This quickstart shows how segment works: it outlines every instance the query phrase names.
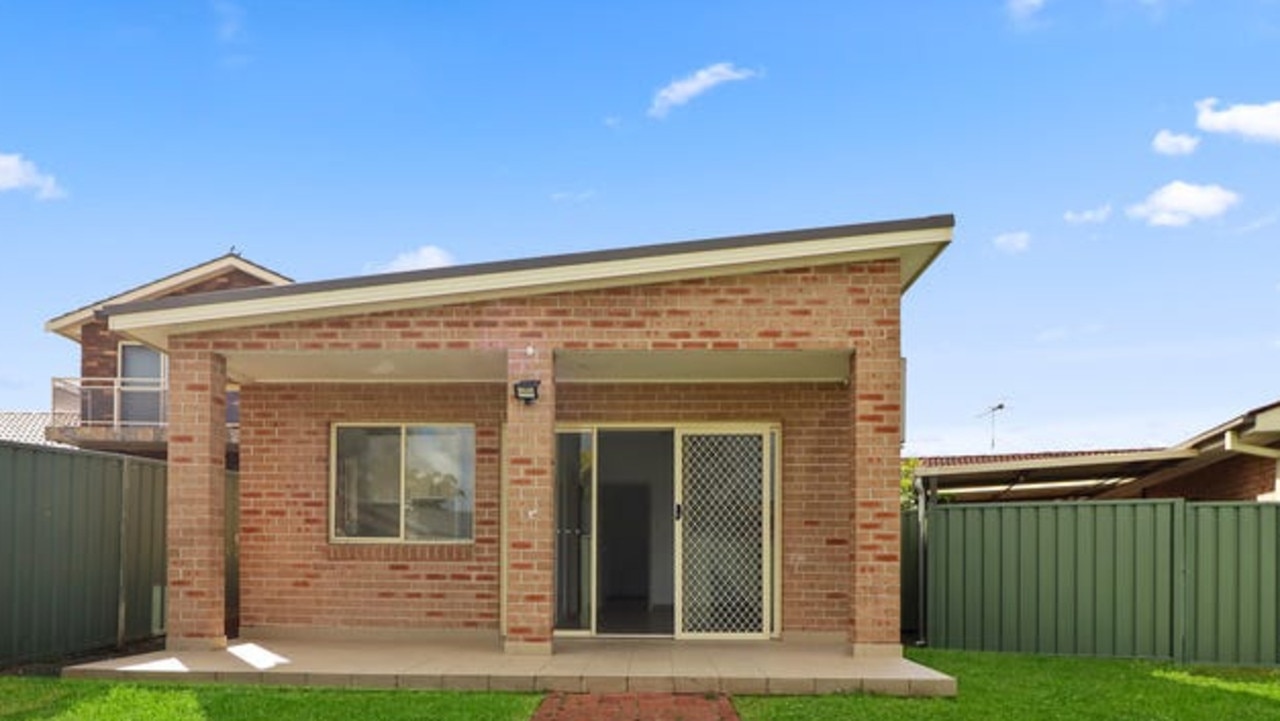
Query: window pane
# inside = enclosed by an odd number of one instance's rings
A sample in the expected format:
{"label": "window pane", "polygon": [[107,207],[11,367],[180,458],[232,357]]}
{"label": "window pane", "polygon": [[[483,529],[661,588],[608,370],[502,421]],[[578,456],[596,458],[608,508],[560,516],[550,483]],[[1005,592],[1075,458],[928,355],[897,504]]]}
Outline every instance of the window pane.
{"label": "window pane", "polygon": [[406,428],[406,459],[405,478],[406,524],[406,540],[459,540],[472,538],[474,499],[474,465],[475,451],[474,430],[469,427],[440,427],[419,426]]}
{"label": "window pane", "polygon": [[162,356],[158,351],[146,346],[130,344],[123,344],[121,348],[119,376],[123,379],[146,379],[157,381],[162,378]]}
{"label": "window pane", "polygon": [[120,421],[127,424],[156,424],[162,422],[163,400],[162,385],[163,363],[161,354],[150,347],[125,343],[120,347],[119,372],[120,378],[119,411]]}
{"label": "window pane", "polygon": [[400,427],[368,428],[343,427],[337,430],[334,536],[357,538],[398,538],[400,534],[400,451],[401,431]]}

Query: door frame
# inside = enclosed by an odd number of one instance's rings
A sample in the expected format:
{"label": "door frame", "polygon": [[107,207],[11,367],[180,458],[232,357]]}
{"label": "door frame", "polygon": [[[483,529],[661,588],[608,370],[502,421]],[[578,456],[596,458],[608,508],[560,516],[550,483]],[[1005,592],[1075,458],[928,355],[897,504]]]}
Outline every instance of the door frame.
{"label": "door frame", "polygon": [[685,491],[683,441],[686,437],[727,435],[759,437],[761,446],[760,488],[761,492],[761,541],[763,545],[761,563],[761,630],[757,632],[700,632],[694,633],[683,631],[684,581],[684,546],[685,524],[681,522],[675,524],[674,560],[675,620],[674,635],[676,639],[694,638],[711,640],[766,639],[772,635],[774,555],[773,549],[775,518],[777,507],[773,502],[772,474],[770,469],[775,467],[771,447],[771,428],[766,424],[731,423],[727,424],[701,424],[697,427],[679,428],[674,430],[675,452],[675,504],[686,506]]}
{"label": "door frame", "polygon": [[[783,437],[781,423],[774,421],[679,422],[599,422],[555,424],[554,433],[590,433],[592,446],[596,451],[591,470],[591,508],[592,530],[589,555],[591,607],[589,629],[552,629],[555,637],[619,637],[619,634],[599,634],[597,626],[598,607],[599,559],[599,440],[599,431],[671,431],[673,435],[673,457],[675,478],[673,502],[681,502],[681,471],[682,455],[678,440],[682,434],[719,433],[761,433],[764,439],[765,465],[764,490],[767,502],[768,541],[765,548],[764,606],[768,617],[762,634],[736,634],[717,636],[728,639],[780,638],[783,625],[782,590],[782,570],[783,546],[781,522],[783,498],[782,459]],[[684,635],[680,633],[681,572],[680,524],[673,530],[673,563],[675,598],[675,629],[670,637],[707,639],[717,637],[706,634]],[[643,635],[650,639],[656,635]]]}

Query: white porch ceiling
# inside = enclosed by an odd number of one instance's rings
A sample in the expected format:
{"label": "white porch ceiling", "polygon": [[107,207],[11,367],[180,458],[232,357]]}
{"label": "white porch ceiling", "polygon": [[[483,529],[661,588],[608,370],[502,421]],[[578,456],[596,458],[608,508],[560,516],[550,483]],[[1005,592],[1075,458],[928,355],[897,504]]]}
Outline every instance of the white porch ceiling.
{"label": "white porch ceiling", "polygon": [[555,353],[556,380],[562,382],[621,382],[644,383],[671,382],[843,382],[848,380],[851,352],[847,350],[795,351],[778,350],[660,350],[656,351],[560,350]]}
{"label": "white porch ceiling", "polygon": [[[725,350],[721,351],[699,350],[559,350],[555,352],[555,375],[558,382],[603,383],[695,383],[699,382],[762,383],[797,382],[848,382],[850,350]],[[392,383],[425,382],[507,382],[507,355],[503,349],[481,350],[438,350],[230,351],[225,354],[230,379],[238,383],[355,382]]]}
{"label": "white porch ceiling", "polygon": [[234,351],[226,353],[229,377],[238,383],[329,382],[505,382],[507,377],[507,352],[500,350],[367,351]]}

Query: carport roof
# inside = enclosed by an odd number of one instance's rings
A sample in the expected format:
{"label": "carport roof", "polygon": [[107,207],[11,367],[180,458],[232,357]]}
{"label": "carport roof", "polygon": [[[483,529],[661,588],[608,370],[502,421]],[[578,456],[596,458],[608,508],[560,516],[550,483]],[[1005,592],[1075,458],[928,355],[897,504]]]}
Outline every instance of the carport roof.
{"label": "carport roof", "polygon": [[923,458],[914,473],[918,478],[927,479],[940,493],[961,496],[966,500],[1016,500],[1087,496],[1107,490],[1124,480],[1141,476],[1197,456],[1199,451],[1191,448],[1124,449],[1023,454],[1000,456],[966,456]]}

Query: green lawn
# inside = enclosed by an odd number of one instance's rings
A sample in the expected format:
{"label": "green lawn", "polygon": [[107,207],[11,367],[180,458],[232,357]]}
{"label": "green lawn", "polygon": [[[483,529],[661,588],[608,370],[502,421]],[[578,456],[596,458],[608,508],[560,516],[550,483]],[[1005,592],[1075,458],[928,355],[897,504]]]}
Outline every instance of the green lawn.
{"label": "green lawn", "polygon": [[1280,670],[1184,667],[1157,663],[931,650],[913,650],[908,655],[915,660],[959,678],[958,699],[906,699],[852,695],[816,697],[739,697],[734,703],[744,721],[777,721],[807,719],[856,719],[870,721],[885,719],[949,720],[1058,719],[1190,720],[1235,721],[1280,719]]}
{"label": "green lawn", "polygon": [[436,720],[524,721],[531,716],[542,696],[530,694],[340,690],[221,685],[142,684],[0,676],[0,719],[56,721],[290,721],[344,721],[357,720],[382,721]]}
{"label": "green lawn", "polygon": [[[815,697],[737,697],[734,703],[745,721],[921,719],[965,720],[1040,719],[1148,719],[1237,721],[1280,719],[1280,670],[1184,667],[1146,662],[1043,657],[930,650],[910,651],[910,657],[960,678],[959,699],[905,699],[854,695]],[[542,697],[532,694],[470,693],[284,688],[204,684],[142,684],[0,676],[0,720],[99,721],[269,721],[426,720],[524,721],[530,717]]]}

